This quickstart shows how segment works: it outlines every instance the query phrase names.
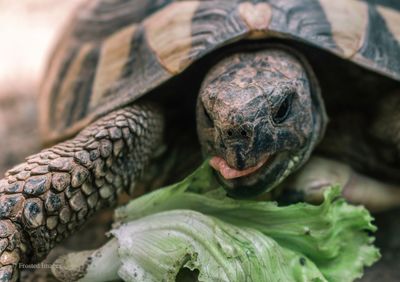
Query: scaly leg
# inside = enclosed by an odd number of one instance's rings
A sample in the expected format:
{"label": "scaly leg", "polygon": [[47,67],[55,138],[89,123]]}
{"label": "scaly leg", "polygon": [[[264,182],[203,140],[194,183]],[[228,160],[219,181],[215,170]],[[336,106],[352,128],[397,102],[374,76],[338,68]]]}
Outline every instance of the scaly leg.
{"label": "scaly leg", "polygon": [[115,111],[100,119],[85,129],[73,139],[54,146],[28,158],[25,163],[19,165],[7,172],[5,178],[0,181],[0,281],[14,281],[18,279],[18,262],[28,263],[40,261],[58,243],[80,227],[96,211],[115,202],[117,194],[123,190],[132,192],[134,186],[153,154],[162,143],[163,119],[156,107],[145,104],[137,104]]}
{"label": "scaly leg", "polygon": [[379,181],[355,172],[351,167],[343,163],[319,157],[312,157],[306,165],[296,173],[290,177],[284,185],[285,193],[293,193],[300,196],[302,200],[313,203],[318,203],[322,201],[325,188],[337,184],[341,186],[343,190],[342,195],[350,202],[356,204],[362,204],[372,211],[377,212],[400,206],[400,187]]}

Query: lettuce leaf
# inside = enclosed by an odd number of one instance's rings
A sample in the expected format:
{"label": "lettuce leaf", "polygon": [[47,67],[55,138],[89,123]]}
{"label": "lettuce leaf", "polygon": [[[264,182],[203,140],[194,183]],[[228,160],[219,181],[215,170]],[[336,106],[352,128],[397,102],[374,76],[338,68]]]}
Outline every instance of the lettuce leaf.
{"label": "lettuce leaf", "polygon": [[226,197],[222,189],[215,181],[211,168],[205,163],[198,170],[181,182],[135,199],[125,206],[116,210],[115,217],[119,225],[111,232],[115,238],[94,253],[84,252],[63,257],[64,274],[81,268],[86,263],[83,281],[105,281],[105,277],[121,278],[127,281],[173,281],[181,268],[198,270],[198,281],[351,281],[362,276],[363,268],[372,264],[380,257],[379,252],[373,245],[374,238],[368,235],[377,229],[371,222],[372,218],[366,209],[347,204],[340,196],[340,187],[332,187],[325,192],[323,204],[317,206],[303,203],[280,207],[276,203],[247,200],[237,200]]}

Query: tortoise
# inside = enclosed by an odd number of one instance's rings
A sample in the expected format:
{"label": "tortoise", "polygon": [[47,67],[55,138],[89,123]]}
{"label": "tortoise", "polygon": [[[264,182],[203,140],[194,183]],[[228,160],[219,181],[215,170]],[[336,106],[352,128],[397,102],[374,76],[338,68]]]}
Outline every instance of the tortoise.
{"label": "tortoise", "polygon": [[[334,181],[345,185],[344,195],[354,202],[366,203],[372,207],[393,206],[400,202],[395,185],[399,179],[398,169],[400,142],[398,133],[400,64],[400,5],[391,1],[319,0],[195,1],[148,0],[92,0],[84,3],[75,13],[55,47],[41,86],[40,103],[40,128],[49,148],[27,158],[25,162],[8,171],[0,183],[0,247],[0,274],[4,282],[18,279],[18,262],[33,262],[42,260],[53,247],[80,227],[98,210],[115,203],[118,195],[123,191],[133,193],[143,180],[176,170],[177,166],[188,167],[203,155],[214,169],[217,177],[231,197],[252,197],[277,187],[284,187],[288,193],[312,201],[320,188]],[[174,151],[181,152],[176,163],[163,170],[165,156]],[[367,188],[380,197],[364,197]],[[321,157],[309,158],[312,152]]]}

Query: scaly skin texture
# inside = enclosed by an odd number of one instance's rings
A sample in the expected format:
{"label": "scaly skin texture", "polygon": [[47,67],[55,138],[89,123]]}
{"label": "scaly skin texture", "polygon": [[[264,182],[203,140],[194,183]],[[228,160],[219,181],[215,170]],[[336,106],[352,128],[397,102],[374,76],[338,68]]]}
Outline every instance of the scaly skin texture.
{"label": "scaly skin texture", "polygon": [[59,242],[83,225],[88,218],[98,210],[115,203],[118,193],[124,190],[132,192],[134,186],[154,152],[162,144],[163,119],[159,111],[153,106],[146,104],[138,104],[115,111],[100,119],[85,129],[73,139],[54,146],[28,158],[25,163],[21,164],[7,172],[5,178],[0,181],[0,281],[15,281],[18,277],[18,262],[28,263],[40,261]]}

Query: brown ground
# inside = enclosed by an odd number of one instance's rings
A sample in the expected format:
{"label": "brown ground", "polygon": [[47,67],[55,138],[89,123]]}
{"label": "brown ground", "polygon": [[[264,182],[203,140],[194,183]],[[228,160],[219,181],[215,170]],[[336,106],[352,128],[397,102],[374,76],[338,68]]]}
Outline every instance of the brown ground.
{"label": "brown ground", "polygon": [[[6,169],[22,161],[25,156],[36,151],[40,148],[39,133],[37,129],[37,113],[36,98],[39,78],[43,67],[44,58],[57,30],[53,23],[56,22],[61,23],[66,14],[79,0],[60,1],[56,0],[26,0],[14,1],[0,0],[0,32],[6,33],[7,39],[0,44],[0,59],[2,63],[0,67],[0,175],[4,173]],[[379,229],[377,236],[377,245],[382,249],[383,259],[366,271],[366,276],[360,280],[365,282],[376,281],[400,281],[400,217],[400,209],[375,216]],[[109,228],[110,220],[110,212],[105,212],[96,219],[89,223],[85,230],[74,237],[50,254],[49,259],[50,261],[59,254],[69,250],[93,249],[106,240],[103,235]],[[21,37],[29,29],[30,37]],[[34,41],[29,41],[29,48],[27,48],[27,38]],[[43,21],[43,15],[49,17]],[[52,22],[50,29],[48,22]],[[33,281],[39,281],[36,277]],[[33,57],[37,59],[29,59]]]}

